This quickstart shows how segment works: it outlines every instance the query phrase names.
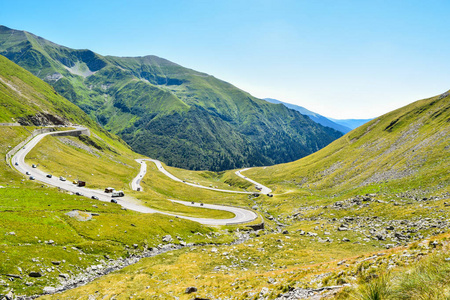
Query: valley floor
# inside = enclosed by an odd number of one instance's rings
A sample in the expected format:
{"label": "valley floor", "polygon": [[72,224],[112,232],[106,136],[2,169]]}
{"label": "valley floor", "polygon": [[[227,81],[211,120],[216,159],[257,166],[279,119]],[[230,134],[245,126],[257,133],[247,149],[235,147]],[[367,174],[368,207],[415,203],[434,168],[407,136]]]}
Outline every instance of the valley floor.
{"label": "valley floor", "polygon": [[[4,291],[13,289],[16,294],[41,294],[45,287],[62,285],[84,272],[89,274],[102,273],[112,261],[156,250],[181,248],[150,257],[62,294],[46,295],[43,299],[251,299],[294,299],[304,297],[347,299],[427,299],[447,299],[450,295],[449,269],[450,259],[448,249],[450,218],[449,130],[442,116],[437,114],[447,102],[436,102],[432,99],[424,104],[434,108],[427,115],[436,115],[437,126],[426,125],[423,106],[415,104],[413,111],[414,121],[375,120],[319,152],[295,163],[243,171],[237,177],[236,170],[223,172],[191,171],[163,167],[181,181],[176,181],[159,171],[157,165],[149,164],[145,175],[139,183],[144,192],[127,191],[147,207],[196,215],[204,213],[196,207],[186,207],[166,199],[209,204],[223,203],[250,208],[258,212],[264,220],[264,227],[254,230],[245,225],[211,227],[174,217],[155,214],[143,215],[106,203],[100,206],[94,201],[60,192],[29,181],[6,167],[2,171],[5,179],[1,211],[3,219],[0,229],[5,241],[0,247],[1,269]],[[70,168],[94,186],[114,185],[125,189],[140,167],[135,161],[136,155],[127,152],[115,153],[104,146],[102,152],[91,145],[101,145],[101,138],[55,138],[29,153],[28,164],[39,163],[43,171]],[[185,182],[199,182],[203,185],[238,190],[247,189],[251,194],[227,193],[190,186]],[[22,129],[9,127],[1,143],[6,146],[10,137],[16,144],[19,136],[26,136]],[[256,187],[242,177],[250,178],[272,190],[273,196],[254,193]],[[392,117],[396,120],[412,118],[405,110]],[[95,172],[85,172],[79,161],[88,163]],[[387,135],[378,132],[370,137],[371,127],[381,131],[390,130]],[[37,230],[32,233],[27,230],[32,222]],[[39,272],[42,277],[30,277],[31,272]],[[79,211],[78,217],[67,213]]]}

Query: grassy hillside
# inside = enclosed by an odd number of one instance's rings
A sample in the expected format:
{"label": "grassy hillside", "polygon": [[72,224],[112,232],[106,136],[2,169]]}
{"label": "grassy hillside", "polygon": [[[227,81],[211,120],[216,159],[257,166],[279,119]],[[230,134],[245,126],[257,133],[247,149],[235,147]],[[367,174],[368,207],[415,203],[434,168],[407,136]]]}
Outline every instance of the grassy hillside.
{"label": "grassy hillside", "polygon": [[[4,160],[0,165],[0,237],[0,296],[12,291],[16,295],[27,295],[40,294],[52,287],[74,280],[82,280],[85,275],[94,276],[96,272],[125,263],[133,256],[170,243],[161,241],[164,236],[171,235],[174,239],[173,243],[221,243],[233,241],[233,237],[219,229],[202,226],[194,222],[156,214],[141,214],[126,210],[115,204],[102,202],[70,194],[30,180],[9,167]],[[28,163],[36,163],[39,169],[57,175],[63,175],[70,179],[78,178],[86,181],[89,187],[103,189],[106,185],[125,190],[127,194],[133,196],[129,189],[129,182],[138,173],[139,165],[133,160],[138,156],[120,139],[101,128],[79,108],[61,96],[49,85],[0,55],[0,123],[14,123],[47,125],[78,123],[90,128],[91,136],[69,137],[46,137],[27,157]],[[221,218],[230,218],[228,213],[192,208],[171,204],[164,193],[153,193],[149,190],[148,194],[133,194],[148,202],[149,206],[188,215]],[[29,136],[31,132],[40,127],[30,126],[0,126],[0,156],[5,157],[6,153]]]}
{"label": "grassy hillside", "polygon": [[[105,266],[108,260],[104,258],[123,259],[133,254],[138,254],[150,247],[157,247],[162,241],[162,237],[168,234],[179,237],[188,243],[193,242],[230,241],[224,236],[216,238],[206,237],[205,234],[214,232],[214,229],[201,226],[197,223],[158,215],[145,215],[123,210],[117,205],[105,203],[65,193],[29,180],[11,169],[4,162],[0,170],[0,212],[1,216],[0,233],[2,240],[0,247],[0,294],[5,294],[11,289],[18,295],[41,293],[46,286],[54,286],[85,273],[87,268],[98,264]],[[98,170],[95,165],[85,161],[84,170],[89,166],[94,175],[86,174],[88,183],[93,185],[95,177],[101,183],[106,172],[121,170],[110,165],[124,166],[128,158],[123,155],[114,155],[110,150],[104,149],[94,153],[104,158],[103,170]],[[10,127],[0,126],[0,148],[2,157],[13,146],[25,138],[33,128],[16,126]],[[111,175],[106,179],[117,178],[111,182],[120,188],[122,178]],[[60,157],[70,164],[78,159],[69,157],[59,153]],[[65,154],[73,154],[76,148],[72,142],[72,147],[66,145]],[[49,160],[39,159],[39,167],[51,165]],[[29,276],[30,272],[39,272],[43,277],[35,278]],[[85,180],[84,174],[69,170],[68,174],[77,174]],[[78,217],[67,214],[73,211],[80,212]],[[56,140],[54,150],[61,146]],[[64,172],[63,168],[51,171]],[[124,168],[129,173],[131,165]],[[68,274],[64,278],[58,274]],[[197,231],[200,235],[194,235]]]}
{"label": "grassy hillside", "polygon": [[[338,299],[396,299],[393,295],[402,295],[402,299],[425,299],[429,295],[435,295],[433,299],[445,299],[449,287],[447,269],[450,190],[448,141],[450,120],[449,97],[445,94],[417,102],[387,114],[352,132],[318,152],[296,162],[246,171],[246,175],[274,189],[274,197],[259,197],[251,200],[266,222],[266,229],[252,234],[252,239],[240,245],[213,247],[199,247],[195,249],[175,251],[168,255],[148,259],[85,286],[63,293],[63,297],[78,299],[92,295],[100,297],[149,297],[190,299],[194,297],[214,299],[275,299],[281,295],[322,294]],[[170,169],[180,177],[196,181],[215,180],[223,184],[233,176],[233,172],[210,173]],[[185,289],[190,286],[198,287],[195,294],[186,294]],[[56,299],[62,296],[49,296],[44,299]]]}
{"label": "grassy hillside", "polygon": [[260,166],[292,161],[316,151],[341,136],[340,132],[319,125],[297,112],[288,109],[282,105],[271,104],[256,98],[228,83],[206,74],[191,70],[156,56],[134,57],[123,57],[101,56],[89,50],[76,50],[58,45],[29,33],[0,26],[0,53],[52,85],[56,91],[77,105],[107,129],[123,138],[137,152],[161,160],[173,166],[198,170],[221,170],[247,166]]}
{"label": "grassy hillside", "polygon": [[415,102],[407,106],[377,118],[349,133],[324,149],[305,158],[291,163],[265,168],[256,168],[245,173],[250,177],[255,177],[268,184],[278,188],[277,192],[282,193],[294,188],[315,193],[329,194],[332,192],[342,194],[351,190],[377,192],[391,191],[397,187],[400,191],[405,188],[431,192],[439,190],[447,186],[450,179],[448,171],[450,155],[450,148],[448,142],[450,135],[450,99],[447,92],[439,96]]}

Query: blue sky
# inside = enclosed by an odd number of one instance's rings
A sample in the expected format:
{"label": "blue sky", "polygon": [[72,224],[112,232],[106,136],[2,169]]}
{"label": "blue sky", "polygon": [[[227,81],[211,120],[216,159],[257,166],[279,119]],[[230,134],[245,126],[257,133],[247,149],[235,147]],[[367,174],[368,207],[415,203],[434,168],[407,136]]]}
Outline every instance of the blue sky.
{"label": "blue sky", "polygon": [[26,30],[59,44],[78,49],[87,48],[103,55],[132,56],[156,55],[193,69],[211,74],[261,98],[268,97],[303,106],[328,117],[337,118],[366,118],[375,117],[416,100],[432,96],[450,89],[450,19],[448,15],[450,1],[419,1],[411,0],[397,1],[303,0],[253,1],[249,0],[203,1],[131,1],[83,1],[10,1],[0,0],[0,24],[16,29]]}

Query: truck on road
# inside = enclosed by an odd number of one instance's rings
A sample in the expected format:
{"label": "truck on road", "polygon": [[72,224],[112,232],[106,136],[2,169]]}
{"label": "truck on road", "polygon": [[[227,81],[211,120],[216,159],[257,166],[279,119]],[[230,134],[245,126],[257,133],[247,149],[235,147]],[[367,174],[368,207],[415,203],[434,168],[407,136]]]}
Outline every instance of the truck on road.
{"label": "truck on road", "polygon": [[111,193],[115,191],[115,189],[111,187],[109,187],[105,188],[105,191],[103,192],[107,193]]}

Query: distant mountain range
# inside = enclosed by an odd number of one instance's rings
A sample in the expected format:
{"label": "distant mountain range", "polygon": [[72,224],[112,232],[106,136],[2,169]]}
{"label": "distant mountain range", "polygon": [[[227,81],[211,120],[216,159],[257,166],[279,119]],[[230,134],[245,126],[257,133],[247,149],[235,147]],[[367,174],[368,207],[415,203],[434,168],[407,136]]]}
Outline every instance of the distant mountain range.
{"label": "distant mountain range", "polygon": [[368,122],[372,120],[373,119],[339,119],[327,118],[330,120],[336,123],[351,129],[355,129]]}
{"label": "distant mountain range", "polygon": [[265,98],[263,99],[271,103],[280,103],[291,109],[298,111],[302,114],[310,117],[313,121],[317,123],[337,130],[345,134],[371,120],[372,119],[334,119],[325,117],[317,113],[311,111],[301,106],[296,105],[280,101],[275,99],[269,98]]}
{"label": "distant mountain range", "polygon": [[169,165],[192,169],[222,170],[250,166],[270,165],[292,161],[313,153],[341,136],[341,132],[318,124],[296,111],[288,109],[283,105],[268,103],[210,75],[192,70],[156,56],[134,57],[103,56],[88,50],[77,50],[59,45],[30,33],[0,26],[0,54],[52,85],[57,92],[78,106],[106,129],[119,135],[137,152],[163,161]]}

